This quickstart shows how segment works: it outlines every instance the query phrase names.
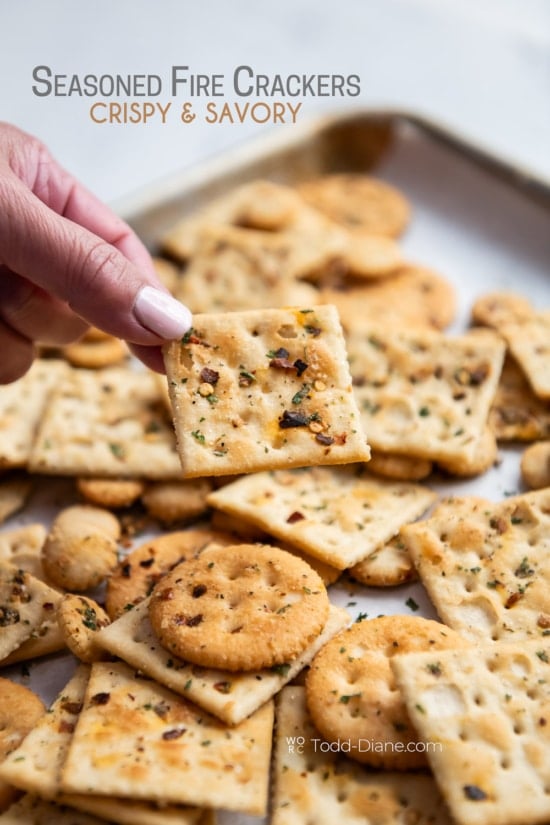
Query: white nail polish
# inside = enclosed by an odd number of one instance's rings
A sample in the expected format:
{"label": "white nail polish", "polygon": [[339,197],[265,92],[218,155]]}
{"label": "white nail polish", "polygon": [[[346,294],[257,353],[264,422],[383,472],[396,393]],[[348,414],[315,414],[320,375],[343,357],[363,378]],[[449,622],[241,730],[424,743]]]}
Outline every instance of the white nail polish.
{"label": "white nail polish", "polygon": [[165,340],[172,340],[182,337],[191,326],[192,321],[190,311],[169,294],[146,285],[138,293],[134,306],[134,314],[139,323]]}

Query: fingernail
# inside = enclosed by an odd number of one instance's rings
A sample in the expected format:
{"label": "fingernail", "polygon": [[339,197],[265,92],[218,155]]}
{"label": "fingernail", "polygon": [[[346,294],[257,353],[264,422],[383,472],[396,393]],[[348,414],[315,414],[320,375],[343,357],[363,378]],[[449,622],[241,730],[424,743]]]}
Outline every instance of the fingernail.
{"label": "fingernail", "polygon": [[138,321],[149,330],[155,333],[165,340],[173,340],[181,337],[190,329],[192,322],[191,313],[186,307],[169,294],[146,285],[138,293],[134,306],[134,314]]}

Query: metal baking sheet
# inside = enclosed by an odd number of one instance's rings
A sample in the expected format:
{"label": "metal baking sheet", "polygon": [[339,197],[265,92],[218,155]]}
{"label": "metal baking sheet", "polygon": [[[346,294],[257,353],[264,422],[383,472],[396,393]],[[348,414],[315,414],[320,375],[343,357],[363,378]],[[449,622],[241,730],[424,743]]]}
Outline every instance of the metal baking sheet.
{"label": "metal baking sheet", "polygon": [[[318,120],[266,137],[192,170],[187,170],[118,202],[117,208],[154,252],[158,250],[159,237],[179,219],[235,185],[262,176],[288,184],[323,173],[342,171],[370,172],[400,187],[413,205],[413,218],[401,244],[407,259],[434,268],[455,285],[458,298],[458,317],[449,331],[456,334],[467,327],[471,304],[479,294],[499,288],[520,291],[538,307],[550,307],[550,185],[527,171],[512,166],[436,124],[416,115],[398,112],[360,111]],[[411,613],[411,604],[420,605],[415,614],[435,618],[434,611],[420,583],[389,589],[370,589],[345,581],[330,588],[332,601],[347,608],[354,619],[360,612],[372,617],[380,614]],[[495,501],[522,490],[519,472],[520,447],[511,446],[500,449],[500,463],[478,479],[455,482],[434,477],[428,484],[442,494],[477,494]],[[0,673],[23,680],[49,701],[64,684],[75,663],[70,656],[54,655],[23,669],[19,664]],[[41,520],[48,524],[59,508],[71,502],[74,492],[70,481],[41,483],[24,515],[10,519],[2,529]],[[242,825],[262,822],[256,818],[225,814],[220,817],[223,825]],[[135,543],[145,541],[151,534],[142,534]]]}

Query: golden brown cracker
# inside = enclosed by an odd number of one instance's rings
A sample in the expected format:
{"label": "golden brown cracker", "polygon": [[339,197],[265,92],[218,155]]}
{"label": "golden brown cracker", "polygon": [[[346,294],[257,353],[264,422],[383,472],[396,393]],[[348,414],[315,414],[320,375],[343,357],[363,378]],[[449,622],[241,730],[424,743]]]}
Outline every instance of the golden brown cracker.
{"label": "golden brown cracker", "polygon": [[83,496],[85,500],[96,506],[115,509],[129,507],[141,496],[145,489],[145,483],[139,480],[127,479],[95,478],[89,478],[81,477],[76,480],[77,491]]}
{"label": "golden brown cracker", "polygon": [[[40,698],[28,688],[5,678],[0,678],[0,762],[4,760],[10,752],[16,749],[27,734],[34,726],[45,711],[44,705]],[[16,800],[18,793],[14,786],[13,786],[0,777],[0,812],[4,811]]]}
{"label": "golden brown cracker", "polygon": [[64,594],[57,609],[57,619],[66,645],[69,649],[79,660],[88,663],[104,658],[104,651],[96,646],[96,635],[99,630],[109,624],[109,618],[103,609],[91,598],[73,594]]}
{"label": "golden brown cracker", "polygon": [[511,356],[507,356],[505,360],[497,389],[489,415],[489,425],[498,441],[533,441],[550,437],[550,403],[539,398],[535,395],[523,372]]}
{"label": "golden brown cracker", "polygon": [[206,546],[212,543],[221,544],[234,544],[234,538],[226,533],[208,528],[196,528],[188,530],[167,533],[152,539],[136,548],[123,558],[107,581],[106,602],[106,610],[111,619],[115,619],[131,607],[150,595],[154,586],[162,576],[180,562],[197,554]]}
{"label": "golden brown cracker", "polygon": [[392,587],[417,579],[417,573],[409,553],[399,533],[395,537],[348,570],[350,576],[355,580],[364,585],[374,587]]}
{"label": "golden brown cracker", "polygon": [[[349,757],[375,767],[397,770],[412,770],[423,766],[427,763],[423,750],[412,746],[417,737],[395,683],[390,664],[390,658],[398,653],[421,650],[436,651],[467,646],[458,634],[440,623],[418,617],[400,616],[386,616],[357,623],[333,639],[318,653],[312,663],[306,679],[307,705],[315,725],[326,740],[337,744],[344,741],[350,743]],[[373,747],[363,748],[365,741],[374,743]]]}
{"label": "golden brown cracker", "polygon": [[181,658],[202,666],[232,671],[254,670],[283,664],[299,655],[319,633],[327,621],[329,605],[326,590],[319,576],[302,560],[277,548],[259,545],[238,545],[207,549],[197,558],[188,560],[177,566],[154,587],[149,606],[150,621],[163,647]]}
{"label": "golden brown cracker", "polygon": [[164,524],[168,525],[178,522],[192,521],[197,519],[207,511],[207,496],[212,489],[212,483],[206,478],[189,480],[160,482],[150,483],[141,496],[142,503],[149,515]]}
{"label": "golden brown cracker", "polygon": [[523,454],[521,458],[521,476],[526,486],[531,489],[540,489],[546,487],[550,487],[550,441],[545,441],[534,444],[528,447]]}

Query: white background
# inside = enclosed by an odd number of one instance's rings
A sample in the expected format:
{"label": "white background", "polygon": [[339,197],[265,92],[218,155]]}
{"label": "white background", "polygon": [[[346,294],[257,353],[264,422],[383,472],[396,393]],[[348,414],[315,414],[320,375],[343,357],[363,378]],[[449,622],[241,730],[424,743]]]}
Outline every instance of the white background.
{"label": "white background", "polygon": [[[194,71],[231,73],[236,65],[248,63],[259,72],[358,73],[362,79],[362,94],[351,103],[406,107],[439,118],[469,136],[550,179],[550,2],[546,0],[321,0],[279,0],[269,3],[254,0],[92,0],[0,0],[0,116],[38,135],[47,142],[60,160],[103,198],[111,201],[263,131],[256,124],[208,126],[197,120],[189,127],[173,121],[167,126],[96,126],[87,118],[91,100],[74,98],[36,98],[31,91],[33,66],[46,64],[59,73],[156,73],[165,76],[172,64],[188,64]],[[304,103],[304,117],[343,104],[327,98]]]}

